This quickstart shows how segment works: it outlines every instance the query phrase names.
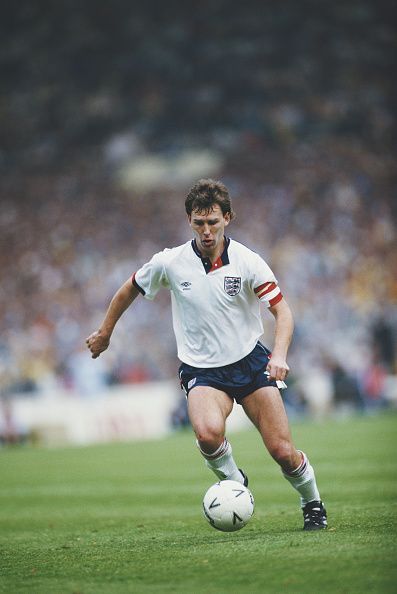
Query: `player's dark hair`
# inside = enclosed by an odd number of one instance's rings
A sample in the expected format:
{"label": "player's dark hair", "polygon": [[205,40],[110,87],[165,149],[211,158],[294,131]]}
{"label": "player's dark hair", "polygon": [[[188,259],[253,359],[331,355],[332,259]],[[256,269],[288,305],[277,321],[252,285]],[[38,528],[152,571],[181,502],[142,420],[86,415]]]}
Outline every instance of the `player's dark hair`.
{"label": "player's dark hair", "polygon": [[196,183],[189,191],[185,201],[185,205],[186,213],[190,216],[193,211],[203,212],[206,214],[210,213],[214,205],[218,204],[222,211],[223,215],[229,213],[231,221],[236,215],[232,209],[231,202],[227,188],[222,182],[211,179],[199,179]]}

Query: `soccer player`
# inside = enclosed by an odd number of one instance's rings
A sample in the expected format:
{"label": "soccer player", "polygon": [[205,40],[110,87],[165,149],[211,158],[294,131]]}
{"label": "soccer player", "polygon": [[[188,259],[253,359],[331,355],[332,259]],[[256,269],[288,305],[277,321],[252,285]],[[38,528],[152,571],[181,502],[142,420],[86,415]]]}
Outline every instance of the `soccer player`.
{"label": "soccer player", "polygon": [[[313,469],[305,453],[296,449],[292,441],[287,418],[279,388],[284,388],[289,369],[286,359],[294,325],[291,311],[281,292],[273,272],[262,258],[247,247],[225,236],[225,229],[234,217],[228,190],[222,182],[202,178],[190,189],[185,202],[186,214],[195,239],[182,245],[157,253],[122,285],[112,299],[100,329],[85,339],[94,359],[108,348],[114,327],[122,314],[140,294],[151,300],[163,286],[171,291],[173,324],[180,362],[179,377],[187,397],[188,414],[197,439],[197,446],[207,465],[219,479],[232,479],[248,485],[248,478],[236,464],[229,441],[225,436],[225,423],[235,401],[242,406],[248,417],[258,430],[268,451],[281,468],[283,475],[300,495],[305,531],[327,528],[326,512],[320,497]],[[261,303],[268,307],[275,320],[275,335],[272,353],[258,341],[263,332]]]}

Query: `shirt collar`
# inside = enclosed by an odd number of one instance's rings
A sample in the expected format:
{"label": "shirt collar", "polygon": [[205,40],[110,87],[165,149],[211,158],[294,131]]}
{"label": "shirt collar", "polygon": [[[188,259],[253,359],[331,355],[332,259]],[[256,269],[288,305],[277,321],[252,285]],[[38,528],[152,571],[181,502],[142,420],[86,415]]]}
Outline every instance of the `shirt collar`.
{"label": "shirt collar", "polygon": [[224,249],[222,253],[216,262],[212,263],[208,257],[203,257],[194,238],[191,243],[192,248],[195,253],[201,260],[204,268],[207,274],[210,272],[230,263],[228,253],[228,248],[230,244],[230,238],[224,237],[225,241]]}

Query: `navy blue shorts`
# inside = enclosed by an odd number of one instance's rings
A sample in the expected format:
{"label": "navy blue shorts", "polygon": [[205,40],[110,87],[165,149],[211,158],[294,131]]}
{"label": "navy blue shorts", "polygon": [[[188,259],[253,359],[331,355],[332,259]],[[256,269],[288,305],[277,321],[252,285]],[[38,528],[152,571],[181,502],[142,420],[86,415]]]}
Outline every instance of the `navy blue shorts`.
{"label": "navy blue shorts", "polygon": [[246,396],[260,388],[272,386],[281,388],[286,387],[284,382],[277,382],[269,379],[266,370],[271,352],[259,342],[258,342],[252,352],[242,359],[234,363],[225,366],[212,368],[197,368],[182,362],[179,368],[179,374],[181,385],[187,396],[192,388],[196,386],[209,386],[225,392],[228,396],[234,399],[238,402]]}

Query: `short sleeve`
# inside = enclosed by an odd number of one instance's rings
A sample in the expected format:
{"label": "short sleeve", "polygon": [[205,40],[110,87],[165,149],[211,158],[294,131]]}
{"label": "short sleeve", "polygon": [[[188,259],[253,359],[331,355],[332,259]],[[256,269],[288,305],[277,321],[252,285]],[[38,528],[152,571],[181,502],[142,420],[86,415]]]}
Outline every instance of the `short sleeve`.
{"label": "short sleeve", "polygon": [[255,293],[259,300],[265,303],[267,307],[271,307],[277,304],[283,297],[277,281],[272,270],[268,265],[259,255],[255,254],[253,276],[253,282],[252,286]]}
{"label": "short sleeve", "polygon": [[168,287],[168,281],[165,269],[165,261],[164,252],[156,253],[149,262],[145,264],[133,275],[132,282],[141,293],[148,299],[153,300],[161,287]]}

